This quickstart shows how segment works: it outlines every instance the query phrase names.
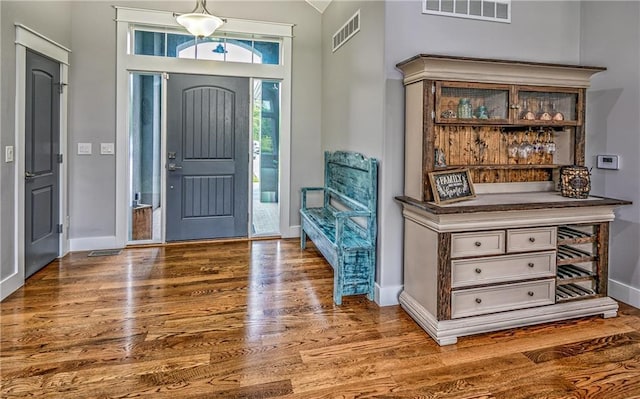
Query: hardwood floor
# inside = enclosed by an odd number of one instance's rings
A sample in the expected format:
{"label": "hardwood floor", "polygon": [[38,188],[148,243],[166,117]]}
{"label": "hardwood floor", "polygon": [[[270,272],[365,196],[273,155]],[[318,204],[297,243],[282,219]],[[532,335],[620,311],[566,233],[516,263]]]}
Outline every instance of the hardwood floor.
{"label": "hardwood floor", "polygon": [[117,256],[87,257],[86,253],[74,253],[46,267],[1,304],[1,398],[28,397],[67,398],[280,398],[523,398],[640,398],[640,310],[622,304],[619,318],[593,317],[462,338],[457,345],[439,347],[397,306],[380,308],[362,296],[345,298],[343,306],[332,304],[332,270],[311,244],[302,252],[296,239],[130,249]]}

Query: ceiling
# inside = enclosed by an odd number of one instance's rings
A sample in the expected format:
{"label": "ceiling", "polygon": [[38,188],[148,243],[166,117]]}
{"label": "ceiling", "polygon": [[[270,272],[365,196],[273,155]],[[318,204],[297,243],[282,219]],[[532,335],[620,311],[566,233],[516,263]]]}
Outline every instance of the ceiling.
{"label": "ceiling", "polygon": [[331,2],[333,0],[306,0],[307,4],[308,3],[321,13],[323,13],[328,6]]}

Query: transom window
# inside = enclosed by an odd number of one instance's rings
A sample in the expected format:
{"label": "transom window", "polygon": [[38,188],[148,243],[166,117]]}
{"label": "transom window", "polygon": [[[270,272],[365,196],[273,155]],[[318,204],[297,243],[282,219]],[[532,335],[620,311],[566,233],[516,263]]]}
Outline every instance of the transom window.
{"label": "transom window", "polygon": [[174,58],[178,58],[261,64],[280,65],[280,42],[275,40],[248,38],[236,38],[225,36],[217,37],[197,38],[191,35],[167,32],[161,32],[149,30],[135,29],[133,39],[133,54],[138,55],[147,55]]}

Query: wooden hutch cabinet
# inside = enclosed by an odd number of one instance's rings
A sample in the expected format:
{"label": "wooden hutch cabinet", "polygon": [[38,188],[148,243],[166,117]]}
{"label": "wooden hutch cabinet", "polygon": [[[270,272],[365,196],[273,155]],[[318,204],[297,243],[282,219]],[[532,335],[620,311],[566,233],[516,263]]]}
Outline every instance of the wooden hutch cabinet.
{"label": "wooden hutch cabinet", "polygon": [[[397,198],[403,206],[404,228],[404,289],[400,296],[400,304],[440,345],[453,344],[461,336],[597,314],[609,317],[617,315],[618,304],[607,296],[609,222],[614,219],[614,208],[630,202],[600,197],[566,198],[556,191],[561,166],[585,164],[585,92],[591,76],[605,68],[425,55],[419,55],[397,65],[404,74],[405,94],[405,195]],[[462,202],[440,204],[435,202],[428,173],[461,168],[469,169],[477,197]]]}

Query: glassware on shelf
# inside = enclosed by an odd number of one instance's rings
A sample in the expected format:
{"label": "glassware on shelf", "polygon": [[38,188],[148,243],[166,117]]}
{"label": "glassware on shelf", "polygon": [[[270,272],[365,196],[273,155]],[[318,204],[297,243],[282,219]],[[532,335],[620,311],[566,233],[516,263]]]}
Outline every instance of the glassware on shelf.
{"label": "glassware on shelf", "polygon": [[470,119],[473,117],[472,106],[469,98],[460,98],[458,106],[458,110],[457,114],[458,118],[463,119]]}
{"label": "glassware on shelf", "polygon": [[524,108],[520,115],[520,119],[525,120],[535,120],[535,115],[529,108],[528,101],[526,98],[523,102],[523,108]]}
{"label": "glassware on shelf", "polygon": [[537,154],[541,154],[545,152],[544,131],[540,129],[533,144],[533,152]]}
{"label": "glassware on shelf", "polygon": [[539,106],[538,111],[536,115],[536,119],[543,121],[551,121],[552,119],[552,114],[545,110],[545,108],[543,100],[539,100]]}
{"label": "glassware on shelf", "polygon": [[484,105],[480,105],[477,109],[475,115],[478,119],[489,119],[489,116],[487,107]]}
{"label": "glassware on shelf", "polygon": [[533,145],[529,142],[529,134],[530,130],[529,130],[525,133],[525,137],[524,140],[520,144],[518,150],[518,157],[524,160],[528,159],[532,153],[533,149]]}
{"label": "glassware on shelf", "polygon": [[[515,137],[513,137],[513,140],[509,144],[507,148],[508,156],[510,158],[516,158],[518,155],[519,145],[517,142]],[[510,136],[513,136],[513,133],[509,133]]]}
{"label": "glassware on shelf", "polygon": [[552,120],[557,121],[563,121],[564,119],[564,114],[558,111],[557,111],[555,102],[552,102],[552,109],[551,113],[552,117]]}
{"label": "glassware on shelf", "polygon": [[547,132],[547,140],[545,144],[545,153],[548,154],[553,155],[556,151],[556,144],[553,139],[553,131],[554,130],[550,129]]}

